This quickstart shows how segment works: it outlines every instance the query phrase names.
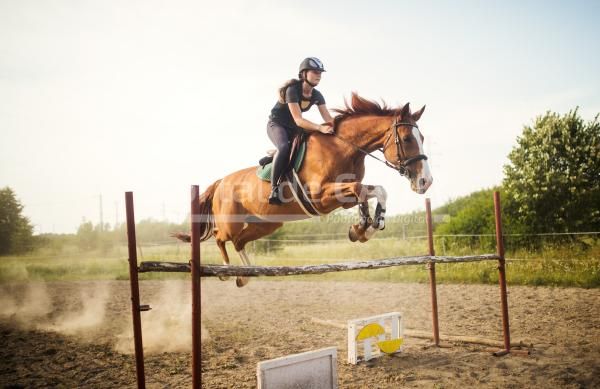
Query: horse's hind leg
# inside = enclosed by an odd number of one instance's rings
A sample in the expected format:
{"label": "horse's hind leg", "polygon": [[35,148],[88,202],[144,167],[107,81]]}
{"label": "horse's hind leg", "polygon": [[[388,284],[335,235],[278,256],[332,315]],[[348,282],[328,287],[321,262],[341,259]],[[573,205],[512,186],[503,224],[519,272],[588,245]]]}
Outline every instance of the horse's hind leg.
{"label": "horse's hind leg", "polygon": [[[252,222],[248,224],[240,233],[237,237],[234,237],[233,242],[235,248],[238,253],[243,264],[249,266],[252,264],[245,250],[245,245],[249,242],[253,241],[270,234],[283,225],[283,223]],[[237,277],[236,284],[239,288],[245,286],[249,281],[249,277]]]}
{"label": "horse's hind leg", "polygon": [[[248,266],[253,265],[252,264],[245,250],[246,249],[242,249],[238,251],[238,253],[242,262],[245,266]],[[236,278],[236,283],[237,287],[242,287],[246,285],[249,281],[249,277],[242,277],[240,276]]]}
{"label": "horse's hind leg", "polygon": [[[216,239],[216,243],[220,251],[223,258],[223,263],[224,265],[228,265],[230,264],[230,260],[228,254],[226,250],[226,242],[222,240],[218,239]],[[229,279],[229,276],[219,276],[220,281],[225,281]]]}

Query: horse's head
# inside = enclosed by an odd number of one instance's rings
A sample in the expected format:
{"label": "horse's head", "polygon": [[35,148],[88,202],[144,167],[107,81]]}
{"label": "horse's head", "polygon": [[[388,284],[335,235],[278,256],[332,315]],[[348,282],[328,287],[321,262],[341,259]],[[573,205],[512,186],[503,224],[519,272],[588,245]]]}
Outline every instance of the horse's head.
{"label": "horse's head", "polygon": [[409,179],[411,183],[411,189],[420,194],[424,194],[433,182],[433,180],[423,146],[424,138],[419,129],[417,123],[425,109],[425,106],[415,113],[411,113],[408,102],[401,110],[399,115],[395,116],[383,146],[383,149],[386,160],[396,168],[401,174]]}

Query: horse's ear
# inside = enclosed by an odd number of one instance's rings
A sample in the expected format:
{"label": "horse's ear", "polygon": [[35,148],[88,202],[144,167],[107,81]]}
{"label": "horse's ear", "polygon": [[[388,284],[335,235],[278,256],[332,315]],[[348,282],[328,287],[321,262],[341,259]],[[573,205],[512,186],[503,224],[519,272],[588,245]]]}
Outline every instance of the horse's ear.
{"label": "horse's ear", "polygon": [[411,115],[412,119],[416,122],[419,120],[422,115],[424,111],[426,106],[424,105],[421,109]]}
{"label": "horse's ear", "polygon": [[410,109],[409,103],[406,103],[401,110],[401,120],[406,120],[407,117],[411,114]]}

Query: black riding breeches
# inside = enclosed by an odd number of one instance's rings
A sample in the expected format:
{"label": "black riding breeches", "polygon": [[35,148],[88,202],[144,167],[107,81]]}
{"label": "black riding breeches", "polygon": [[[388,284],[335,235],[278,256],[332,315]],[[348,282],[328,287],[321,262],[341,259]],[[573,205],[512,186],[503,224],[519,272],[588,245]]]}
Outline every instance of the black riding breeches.
{"label": "black riding breeches", "polygon": [[272,186],[277,186],[278,183],[288,164],[292,137],[292,131],[270,120],[267,125],[267,132],[269,137],[277,149],[277,151],[273,159],[271,181]]}

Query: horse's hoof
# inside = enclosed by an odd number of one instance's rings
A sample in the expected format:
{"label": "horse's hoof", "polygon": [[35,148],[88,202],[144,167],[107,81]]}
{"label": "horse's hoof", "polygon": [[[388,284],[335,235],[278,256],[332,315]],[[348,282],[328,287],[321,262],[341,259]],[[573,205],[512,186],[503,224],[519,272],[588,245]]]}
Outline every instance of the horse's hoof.
{"label": "horse's hoof", "polygon": [[351,242],[355,242],[358,240],[358,236],[355,231],[354,226],[350,226],[349,228],[348,235],[349,239]]}
{"label": "horse's hoof", "polygon": [[372,227],[377,230],[381,230],[380,231],[385,229],[385,222],[383,219],[379,219],[373,223]]}
{"label": "horse's hoof", "polygon": [[237,277],[236,280],[236,286],[240,288],[245,286],[249,282],[249,278],[247,277]]}
{"label": "horse's hoof", "polygon": [[222,281],[226,281],[230,279],[230,277],[228,276],[219,276],[218,278]]}

